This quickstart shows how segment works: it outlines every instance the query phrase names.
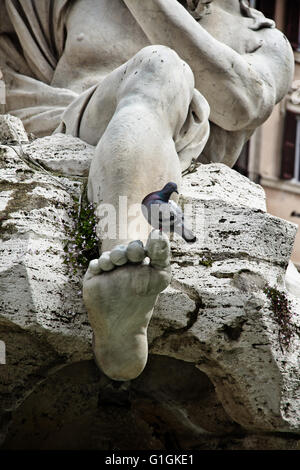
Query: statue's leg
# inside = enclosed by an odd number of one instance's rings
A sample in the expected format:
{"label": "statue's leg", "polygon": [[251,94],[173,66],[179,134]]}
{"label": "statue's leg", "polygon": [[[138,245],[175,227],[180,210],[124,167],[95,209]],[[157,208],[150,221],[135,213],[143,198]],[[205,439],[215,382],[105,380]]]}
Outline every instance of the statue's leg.
{"label": "statue's leg", "polygon": [[[90,200],[114,205],[118,214],[119,204],[119,196],[126,196],[128,208],[134,204],[140,205],[145,195],[162,187],[169,181],[176,182],[180,187],[181,169],[173,138],[185,122],[194,89],[194,79],[190,68],[175,52],[165,46],[151,46],[143,49],[124,65],[112,73],[96,92],[85,114],[88,118],[81,125],[81,138],[92,137],[84,135],[91,133],[100,120],[101,134],[90,170],[88,190]],[[104,240],[102,248],[107,250],[119,243],[126,243],[141,236],[136,232],[129,215],[126,227],[117,226],[117,231],[122,235],[116,240]],[[126,232],[127,227],[129,232],[125,238],[122,234]]]}
{"label": "statue's leg", "polygon": [[[111,74],[110,81],[103,83],[95,93],[85,113],[86,119],[81,122],[81,137],[90,140],[98,122],[100,129],[100,138],[90,170],[88,193],[90,200],[97,203],[111,204],[119,214],[119,196],[126,197],[128,209],[136,203],[139,213],[142,199],[150,192],[160,189],[169,181],[176,182],[180,187],[181,169],[173,138],[184,124],[193,94],[194,81],[191,69],[170,49],[160,46],[150,46],[142,50],[132,59]],[[169,245],[167,237],[163,235],[157,239],[149,239],[147,249],[151,265],[126,264],[98,275],[88,270],[84,280],[84,299],[94,333],[94,350],[97,363],[106,374],[115,380],[128,380],[136,377],[144,368],[147,358],[147,328],[157,296],[170,282]],[[143,237],[134,221],[137,214],[128,215],[128,220],[117,220],[116,238],[103,239],[102,250],[115,254],[114,247]],[[150,227],[142,216],[140,220],[147,236]]]}

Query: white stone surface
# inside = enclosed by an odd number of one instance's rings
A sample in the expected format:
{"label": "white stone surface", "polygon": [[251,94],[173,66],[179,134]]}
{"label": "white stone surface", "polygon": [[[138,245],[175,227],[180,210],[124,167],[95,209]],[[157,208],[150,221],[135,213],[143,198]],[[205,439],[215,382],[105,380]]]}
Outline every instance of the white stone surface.
{"label": "white stone surface", "polygon": [[[62,263],[65,257],[64,248],[68,237],[64,224],[74,224],[67,213],[74,203],[74,196],[79,197],[82,188],[83,180],[73,180],[62,177],[52,177],[40,170],[34,169],[20,158],[20,146],[12,147],[0,146],[0,186],[5,197],[5,205],[0,212],[0,238],[0,305],[1,317],[5,316],[5,321],[21,327],[43,333],[44,339],[62,353],[76,357],[90,357],[89,345],[91,330],[87,321],[82,321],[85,311],[82,301],[82,280],[80,276],[73,276],[71,268]],[[33,145],[31,157],[38,159],[41,151]],[[71,347],[73,332],[77,332],[76,351]],[[70,145],[70,154],[74,150],[74,146]],[[62,153],[66,152],[62,145]],[[70,144],[70,138],[65,139]],[[53,138],[54,144],[58,139]]]}
{"label": "white stone surface", "polygon": [[[290,349],[282,352],[278,340],[278,325],[274,318],[270,303],[263,290],[266,283],[288,294],[285,290],[285,275],[296,229],[295,225],[273,217],[265,212],[263,189],[221,164],[204,165],[183,180],[181,203],[192,200],[196,210],[203,214],[205,223],[197,229],[199,244],[189,245],[179,238],[172,241],[172,284],[158,298],[148,331],[150,352],[180,359],[192,363],[207,374],[214,385],[227,414],[246,429],[260,431],[299,432],[300,428],[299,330],[300,324],[300,304],[294,296],[288,296],[291,302],[293,334]],[[72,276],[70,268],[63,263],[64,257],[63,247],[67,236],[62,222],[72,223],[67,213],[72,205],[71,192],[78,195],[82,187],[80,178],[57,178],[67,186],[65,190],[44,172],[28,167],[11,148],[2,146],[0,150],[1,169],[0,173],[1,183],[6,195],[6,207],[1,213],[0,300],[0,324],[12,331],[17,327],[24,336],[38,337],[41,344],[47,345],[67,363],[92,357],[91,340],[92,332],[82,300],[80,276]],[[228,181],[238,191],[227,192]]]}
{"label": "white stone surface", "polygon": [[[3,322],[41,336],[67,362],[90,355],[88,337],[90,331],[78,290],[80,282],[63,263],[63,247],[67,239],[64,222],[71,224],[67,211],[73,204],[71,193],[78,196],[89,168],[88,195],[91,202],[110,204],[118,211],[120,195],[128,197],[128,205],[139,204],[144,196],[169,181],[181,184],[181,175],[200,154],[202,163],[221,162],[233,166],[243,146],[255,129],[269,117],[275,105],[287,93],[293,73],[294,59],[290,45],[272,23],[242,1],[188,1],[185,9],[177,0],[129,0],[102,3],[97,0],[84,0],[67,9],[64,2],[55,2],[49,13],[43,1],[36,2],[34,10],[25,3],[20,11],[14,2],[1,2],[1,16],[10,21],[0,22],[0,31],[14,35],[20,40],[7,46],[7,35],[0,34],[0,63],[6,85],[8,109],[22,119],[27,130],[41,136],[52,133],[54,129],[77,136],[97,148],[95,152],[80,142],[68,141],[61,135],[16,148],[12,160],[9,148],[1,150],[2,167],[0,175],[4,194],[1,214],[2,254],[1,301]],[[174,280],[162,298],[174,307],[178,296],[177,329],[173,319],[168,327],[168,309],[163,308],[163,333],[151,341],[152,350],[194,363],[209,375],[230,416],[245,427],[266,430],[299,430],[298,415],[288,411],[297,409],[299,399],[294,365],[298,360],[296,338],[285,369],[278,348],[276,326],[270,319],[269,303],[262,291],[266,282],[282,288],[295,232],[293,225],[266,214],[261,190],[224,167],[211,166],[204,168],[183,183],[181,203],[190,203],[196,222],[197,243],[189,248],[175,237],[172,246]],[[123,368],[123,360],[133,364],[130,373],[108,375],[119,380],[135,378],[134,358],[144,366],[147,358],[146,332],[157,294],[170,282],[169,243],[149,241],[146,247],[150,260],[149,265],[116,267],[110,272],[84,281],[85,300],[94,329],[94,346],[101,348],[106,337],[102,326],[114,315],[116,328],[108,327],[112,339],[101,359]],[[137,239],[137,227],[131,228],[127,236],[102,242],[102,251],[111,251],[114,247]],[[259,356],[252,342],[257,335],[259,344],[266,346],[266,354]],[[14,140],[2,126],[2,142]],[[17,140],[23,141],[24,132],[20,128]],[[49,45],[55,41],[56,57]],[[105,35],[92,34],[105,29]],[[193,310],[185,310],[193,301]]]}
{"label": "white stone surface", "polygon": [[4,211],[8,203],[13,192],[12,190],[10,191],[1,191],[0,196],[0,211]]}
{"label": "white stone surface", "polygon": [[12,142],[16,143],[19,141],[24,142],[28,142],[28,137],[26,132],[22,123],[19,119],[14,116],[7,114],[0,114],[0,143],[8,143],[8,144]]}
{"label": "white stone surface", "polygon": [[[126,197],[129,206],[138,205],[145,196],[171,180],[180,187],[182,170],[187,170],[199,156],[206,162],[221,161],[232,167],[243,146],[255,129],[267,119],[275,105],[287,93],[293,72],[293,55],[289,44],[271,21],[247,6],[244,1],[235,0],[229,5],[222,0],[215,0],[211,6],[201,1],[187,3],[186,8],[174,0],[125,0],[113,5],[92,0],[83,3],[77,2],[71,10],[64,8],[64,2],[56,2],[47,16],[44,2],[36,3],[34,10],[25,4],[20,11],[13,3],[5,2],[1,8],[1,15],[10,19],[9,27],[23,46],[7,57],[7,49],[14,51],[12,43],[8,48],[0,33],[1,66],[7,86],[7,101],[14,114],[22,118],[26,128],[40,135],[50,134],[52,129],[77,136],[96,147],[90,166],[88,182],[88,198],[95,204],[110,204],[119,213],[121,196]],[[110,318],[114,298],[126,318],[131,314],[132,322],[127,321],[123,331],[131,331],[141,320],[140,331],[123,342],[136,344],[134,357],[140,358],[142,349],[146,355],[144,314],[151,315],[156,298],[151,292],[159,293],[158,284],[165,285],[158,269],[168,267],[153,263],[153,256],[149,268],[143,268],[144,275],[138,289],[143,285],[148,294],[137,304],[135,290],[120,289],[114,282],[130,283],[130,265],[117,274],[115,269],[106,279],[111,281],[104,291],[99,288],[104,279],[94,282],[95,293],[90,284],[89,293],[99,307],[98,315]],[[223,250],[230,256],[235,254],[234,243],[238,243],[240,253],[246,252],[249,244],[235,220],[230,230],[212,227],[209,240],[206,231],[200,230],[203,237],[191,251],[192,256],[203,242],[207,251],[211,251],[223,235],[227,240]],[[133,240],[147,241],[147,234],[140,236],[140,228],[135,224],[123,222],[120,217],[116,225],[117,237],[103,238],[101,249],[110,252],[117,245],[126,245]],[[252,243],[258,238],[256,257],[266,257],[272,237],[265,239],[262,234],[276,233],[273,220],[257,218],[247,232]],[[50,158],[46,149],[50,139],[44,146],[47,161],[52,160],[51,171],[64,167],[62,174],[81,176],[90,164],[77,168],[72,158]],[[271,247],[268,259],[277,262],[287,254],[291,234],[287,233],[287,252]],[[102,17],[114,19],[112,23],[106,19],[105,29],[110,35],[109,42],[104,35],[93,35],[92,31],[101,30]],[[209,204],[202,203],[205,221],[212,221]],[[129,41],[115,41],[116,34],[128,36],[128,27],[131,32]],[[47,45],[55,42],[56,57],[51,60],[53,52]],[[216,215],[227,214],[222,202]],[[80,39],[87,37],[81,44],[76,40],[80,23]],[[115,12],[116,4],[122,9],[121,17]],[[154,254],[161,249],[150,242]],[[115,363],[121,368],[121,358],[115,356]],[[144,221],[141,227],[145,233],[149,225]],[[141,314],[141,305],[148,309]],[[283,228],[278,221],[278,233]],[[92,305],[85,296],[85,304]],[[132,304],[127,300],[132,293]],[[147,275],[149,289],[145,288]],[[142,346],[137,339],[143,337]]]}
{"label": "white stone surface", "polygon": [[35,161],[42,165],[46,169],[67,176],[88,176],[89,167],[94,153],[94,147],[77,138],[58,133],[51,136],[37,139],[30,144],[23,147],[24,151]]}
{"label": "white stone surface", "polygon": [[[236,421],[249,429],[291,431],[300,432],[300,422],[296,410],[300,403],[300,375],[299,336],[297,332],[300,324],[300,302],[285,291],[285,275],[291,252],[296,231],[296,225],[271,216],[264,211],[264,197],[262,189],[232,170],[220,164],[203,166],[197,172],[184,179],[182,191],[184,201],[191,201],[191,192],[193,192],[193,203],[204,213],[203,236],[197,231],[198,242],[188,248],[179,240],[174,241],[172,249],[172,267],[173,279],[170,286],[190,297],[196,307],[187,316],[183,316],[174,323],[174,317],[163,314],[164,331],[159,333],[157,327],[160,311],[155,311],[149,331],[151,352],[193,362],[210,377],[227,413]],[[278,342],[278,328],[270,303],[263,290],[267,284],[285,293],[291,302],[293,336],[289,350],[282,351]],[[227,181],[225,175],[231,179],[232,186],[241,189],[232,193],[232,198],[226,196]],[[210,193],[203,193],[210,178],[213,183]],[[198,187],[203,189],[198,195],[194,189]],[[209,265],[202,264],[204,260],[209,261]],[[153,324],[155,335],[151,329]]]}
{"label": "white stone surface", "polygon": [[[188,200],[192,199],[194,200],[222,202],[233,207],[238,206],[246,207],[258,211],[266,212],[266,199],[264,191],[262,187],[246,179],[241,181],[241,175],[233,169],[230,173],[227,166],[220,164],[212,164],[208,166],[203,164],[200,168],[201,174],[201,180],[198,172],[189,173],[184,177],[181,192],[185,203],[185,195]],[[245,189],[244,185],[247,181],[247,188]]]}

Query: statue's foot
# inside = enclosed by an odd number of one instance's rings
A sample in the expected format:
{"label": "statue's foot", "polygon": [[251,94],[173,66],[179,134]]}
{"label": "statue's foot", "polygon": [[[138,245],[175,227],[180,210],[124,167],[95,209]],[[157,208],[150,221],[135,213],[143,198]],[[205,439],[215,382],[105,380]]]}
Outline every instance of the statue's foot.
{"label": "statue's foot", "polygon": [[[158,294],[167,287],[171,280],[170,257],[170,247],[168,237],[158,231],[151,231],[145,249],[140,241],[132,242],[127,246],[121,245],[114,248],[109,252],[103,253],[99,259],[91,262],[83,282],[83,297],[89,316],[89,320],[94,332],[93,346],[96,362],[103,372],[113,380],[129,380],[137,377],[143,370],[147,361],[148,352],[147,329]],[[145,257],[149,258],[150,262],[146,262]]]}

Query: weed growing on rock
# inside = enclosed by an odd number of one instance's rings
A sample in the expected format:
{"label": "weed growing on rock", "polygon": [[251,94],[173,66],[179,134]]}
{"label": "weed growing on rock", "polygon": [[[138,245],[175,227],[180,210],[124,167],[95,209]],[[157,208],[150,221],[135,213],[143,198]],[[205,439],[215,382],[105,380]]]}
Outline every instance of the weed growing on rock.
{"label": "weed growing on rock", "polygon": [[199,265],[202,265],[206,267],[211,267],[213,263],[213,260],[207,257],[204,257],[199,260]]}
{"label": "weed growing on rock", "polygon": [[285,293],[273,287],[268,285],[264,287],[264,292],[270,300],[271,304],[271,309],[274,314],[274,317],[279,326],[279,340],[280,346],[282,350],[288,350],[290,343],[291,337],[293,333],[292,326],[290,322],[292,314],[290,307],[290,303]]}
{"label": "weed growing on rock", "polygon": [[81,204],[78,200],[75,200],[75,204],[68,212],[69,217],[75,221],[71,228],[65,226],[69,237],[69,240],[64,249],[66,255],[64,263],[71,265],[75,275],[80,268],[86,270],[91,260],[99,257],[99,240],[96,234],[96,229],[97,219],[95,213],[95,204],[86,202]]}

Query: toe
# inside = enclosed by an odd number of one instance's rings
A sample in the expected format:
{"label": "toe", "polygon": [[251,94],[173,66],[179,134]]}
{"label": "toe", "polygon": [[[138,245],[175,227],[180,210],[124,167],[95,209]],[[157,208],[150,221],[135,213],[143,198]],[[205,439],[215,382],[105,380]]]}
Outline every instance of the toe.
{"label": "toe", "polygon": [[143,244],[140,240],[136,240],[129,243],[127,249],[127,256],[129,261],[135,263],[141,263],[144,259],[146,257],[146,253]]}
{"label": "toe", "polygon": [[91,274],[97,275],[101,273],[101,269],[99,265],[99,260],[97,259],[95,259],[90,261],[89,266],[88,268]]}
{"label": "toe", "polygon": [[163,233],[158,230],[153,230],[150,234],[146,246],[146,250],[151,262],[150,264],[155,267],[160,269],[165,267],[170,264],[170,244],[167,235]]}
{"label": "toe", "polygon": [[101,270],[106,271],[110,271],[114,268],[114,264],[112,262],[110,258],[110,252],[108,251],[102,253],[99,259],[98,264]]}
{"label": "toe", "polygon": [[127,263],[128,262],[127,253],[127,247],[124,245],[119,245],[115,247],[114,247],[110,253],[110,259],[113,264],[117,266],[121,266]]}

